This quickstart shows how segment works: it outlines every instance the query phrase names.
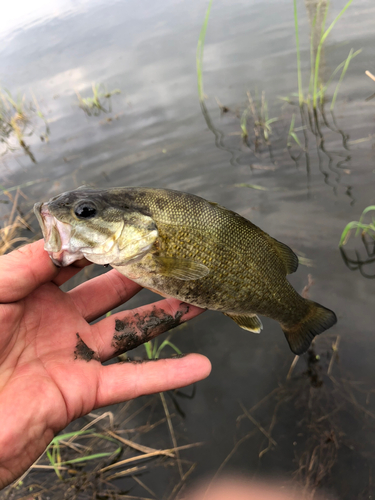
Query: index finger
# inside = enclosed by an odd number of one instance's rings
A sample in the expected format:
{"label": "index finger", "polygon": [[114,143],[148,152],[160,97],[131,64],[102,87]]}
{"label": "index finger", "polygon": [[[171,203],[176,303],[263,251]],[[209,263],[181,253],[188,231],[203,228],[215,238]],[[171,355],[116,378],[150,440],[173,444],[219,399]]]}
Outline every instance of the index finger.
{"label": "index finger", "polygon": [[[72,271],[65,269],[57,268],[51,260],[48,254],[44,249],[44,240],[42,239],[32,243],[18,248],[10,253],[0,257],[0,303],[5,303],[17,301],[27,296],[34,290],[45,283],[53,280],[59,285],[62,278],[68,279],[72,273],[77,273],[79,269]],[[69,276],[65,276],[66,272],[70,273]]]}

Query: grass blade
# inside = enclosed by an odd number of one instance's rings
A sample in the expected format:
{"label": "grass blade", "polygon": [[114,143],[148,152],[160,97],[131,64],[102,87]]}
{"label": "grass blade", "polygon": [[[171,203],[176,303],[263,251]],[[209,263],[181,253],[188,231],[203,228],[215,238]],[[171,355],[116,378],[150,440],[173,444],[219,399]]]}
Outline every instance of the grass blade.
{"label": "grass blade", "polygon": [[339,88],[345,75],[351,60],[363,50],[361,49],[357,51],[353,54],[353,49],[351,49],[347,58],[345,62],[344,63],[342,73],[341,73],[339,81],[336,86],[332,100],[330,108],[330,111],[333,111],[336,100],[338,93]]}
{"label": "grass blade", "polygon": [[294,6],[294,11],[295,33],[296,44],[297,56],[297,66],[298,88],[299,102],[300,108],[303,104],[304,98],[303,94],[302,83],[301,67],[300,58],[299,36],[298,27],[297,4],[296,0],[293,0]]}
{"label": "grass blade", "polygon": [[[325,41],[333,28],[339,19],[349,7],[353,0],[349,0],[330,25],[321,37],[318,47],[315,62],[315,69],[313,91],[313,106],[315,110],[317,107],[317,90],[319,73],[320,61],[322,47]],[[326,14],[328,10],[328,3],[327,5]],[[324,27],[324,22],[323,25]]]}
{"label": "grass blade", "polygon": [[198,90],[199,100],[202,102],[204,99],[203,81],[202,74],[203,58],[204,48],[204,44],[207,27],[210,12],[212,3],[213,0],[210,0],[206,13],[205,18],[200,34],[198,41],[196,55],[197,78],[198,80]]}

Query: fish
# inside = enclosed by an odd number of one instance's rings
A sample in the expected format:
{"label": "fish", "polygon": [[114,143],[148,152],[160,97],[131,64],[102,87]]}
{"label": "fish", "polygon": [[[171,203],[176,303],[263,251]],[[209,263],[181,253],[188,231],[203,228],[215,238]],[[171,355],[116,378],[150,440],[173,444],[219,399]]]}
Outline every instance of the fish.
{"label": "fish", "polygon": [[43,232],[45,243],[44,248],[57,266],[67,266],[84,257],[93,263],[111,266],[135,282],[165,297],[172,297],[199,307],[222,312],[243,329],[259,334],[263,327],[259,315],[271,318],[279,323],[293,353],[299,355],[307,351],[314,337],[333,326],[337,320],[335,313],[321,305],[299,295],[287,280],[287,276],[298,269],[298,257],[288,246],[272,237],[244,217],[218,204],[192,194],[163,188],[130,187],[99,189],[83,187],[53,197],[50,201],[35,203],[34,210]]}

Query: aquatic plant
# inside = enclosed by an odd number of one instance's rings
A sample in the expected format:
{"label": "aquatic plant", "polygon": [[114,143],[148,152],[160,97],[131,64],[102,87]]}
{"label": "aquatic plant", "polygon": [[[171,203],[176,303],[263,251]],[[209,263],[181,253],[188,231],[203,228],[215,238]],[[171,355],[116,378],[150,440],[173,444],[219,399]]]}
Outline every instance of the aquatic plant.
{"label": "aquatic plant", "polygon": [[[93,96],[83,98],[76,90],[76,94],[78,98],[78,106],[84,111],[87,116],[99,116],[102,112],[107,113],[112,111],[111,102],[111,96],[122,93],[120,89],[115,89],[112,91],[107,91],[102,84],[97,84],[93,83],[92,88]],[[104,98],[107,100],[108,108],[105,107],[103,103]]]}
{"label": "aquatic plant", "polygon": [[30,241],[30,237],[21,235],[24,229],[31,230],[31,228],[27,222],[26,218],[20,214],[18,207],[19,197],[24,195],[19,187],[15,187],[16,191],[14,197],[11,192],[12,188],[8,190],[1,187],[5,199],[0,199],[0,203],[11,204],[10,213],[1,219],[0,228],[0,256],[12,250],[16,246]]}
{"label": "aquatic plant", "polygon": [[[312,32],[310,36],[310,78],[308,94],[305,99],[303,89],[302,78],[298,24],[297,4],[297,0],[293,0],[296,47],[297,57],[297,69],[298,91],[299,104],[301,108],[305,104],[309,107],[312,105],[313,110],[317,111],[318,99],[323,103],[327,86],[322,84],[319,77],[319,73],[321,64],[322,49],[325,42],[330,33],[338,21],[348,8],[353,0],[349,0],[332,22],[326,30],[325,25],[328,11],[329,1],[324,4],[322,0],[317,3],[316,10],[312,23]],[[330,81],[340,68],[345,66],[334,94],[333,101],[330,108],[333,109],[339,87],[351,61],[360,51],[354,53],[352,48],[346,60],[337,67],[334,72],[329,81]],[[315,33],[318,33],[318,43],[315,51],[313,39]],[[324,10],[320,23],[316,24],[320,16],[322,7]]]}
{"label": "aquatic plant", "polygon": [[250,91],[247,92],[248,102],[248,106],[242,114],[241,119],[242,136],[245,141],[248,137],[247,125],[248,117],[252,117],[254,134],[255,151],[257,151],[262,141],[269,146],[269,140],[272,133],[271,124],[279,120],[277,117],[269,118],[268,109],[268,105],[264,91],[262,91],[261,98],[254,101]]}
{"label": "aquatic plant", "polygon": [[[122,451],[122,446],[118,446],[119,442],[103,433],[99,433],[95,432],[95,428],[91,430],[80,430],[57,435],[50,443],[45,452],[48,459],[57,476],[61,480],[63,480],[61,471],[66,470],[66,466],[76,464],[82,464],[88,461],[101,459],[110,457],[114,459],[119,456]],[[76,441],[73,446],[73,440],[77,441],[80,437],[86,439],[96,437],[100,439],[95,442],[99,449],[103,448],[100,442],[103,439],[116,444],[117,448],[111,451],[107,452],[98,451],[94,452],[91,446],[79,444],[78,447]],[[62,452],[64,448],[70,448],[75,451],[78,452],[75,458],[69,456],[68,460],[62,460]]]}
{"label": "aquatic plant", "polygon": [[369,213],[375,211],[375,206],[371,205],[364,209],[360,218],[359,221],[353,221],[347,224],[344,229],[341,236],[339,244],[340,247],[346,244],[348,240],[353,229],[357,230],[355,236],[361,235],[368,236],[375,241],[375,219],[373,216],[371,222],[365,223],[363,218]]}
{"label": "aquatic plant", "polygon": [[[287,146],[289,148],[293,147],[292,146],[290,138],[291,140],[292,138],[301,149],[304,149],[296,133],[297,129],[294,127],[295,123],[295,113],[293,113],[288,133]],[[301,130],[301,128],[298,129]]]}
{"label": "aquatic plant", "polygon": [[17,149],[17,145],[21,146],[25,152],[35,164],[36,160],[30,148],[25,141],[25,137],[33,135],[37,127],[36,118],[38,118],[44,122],[45,132],[37,132],[42,141],[48,140],[50,132],[48,123],[39,106],[34,94],[32,94],[32,102],[27,100],[25,95],[14,98],[10,91],[0,88],[0,142],[2,145],[2,152],[0,148],[0,154],[4,154],[9,151],[13,151]]}
{"label": "aquatic plant", "polygon": [[203,80],[202,72],[203,62],[204,44],[206,33],[208,21],[213,0],[209,0],[209,4],[206,13],[203,25],[199,36],[196,53],[196,62],[198,85],[198,91],[199,99],[202,103],[204,101]]}
{"label": "aquatic plant", "polygon": [[161,352],[168,346],[172,348],[178,356],[182,354],[178,347],[168,340],[170,337],[162,341],[160,345],[158,345],[158,340],[156,339],[155,338],[152,342],[151,340],[143,344],[145,348],[148,360],[154,360],[159,359]]}
{"label": "aquatic plant", "polygon": [[[25,498],[43,498],[41,494],[60,498],[62,492],[65,498],[128,498],[129,489],[141,488],[154,498],[158,497],[139,476],[144,472],[150,472],[158,467],[175,465],[179,451],[202,445],[202,443],[195,443],[174,447],[163,448],[159,445],[160,437],[163,433],[161,427],[167,419],[155,419],[155,406],[158,397],[152,395],[141,398],[137,401],[130,401],[117,408],[115,413],[108,411],[101,413],[90,412],[85,419],[86,423],[82,426],[82,418],[78,423],[81,428],[77,428],[77,422],[71,424],[67,430],[53,439],[45,452],[20,479],[8,487],[4,493],[6,499]],[[139,443],[138,436],[143,436],[143,440],[152,438],[152,430],[158,426],[158,448],[153,448]],[[175,493],[179,490],[195,467],[194,462],[182,480],[175,484],[169,498],[174,498]],[[43,471],[54,471],[55,475],[40,482],[34,474]],[[125,491],[114,481],[121,477],[125,483]],[[137,418],[137,425],[127,424]],[[130,498],[144,498],[142,495]],[[131,411],[133,406],[137,407]]]}
{"label": "aquatic plant", "polygon": [[[352,270],[359,270],[364,277],[372,279],[375,278],[375,273],[368,273],[369,266],[375,263],[375,219],[373,215],[370,222],[365,222],[366,215],[375,211],[375,206],[371,205],[364,209],[360,218],[359,221],[352,221],[346,225],[342,233],[339,244],[340,251],[343,259],[348,268]],[[357,250],[355,250],[355,258],[350,257],[344,248],[344,247],[348,242],[353,231],[355,231],[355,237],[361,236],[362,243],[366,252],[366,256],[363,258]]]}

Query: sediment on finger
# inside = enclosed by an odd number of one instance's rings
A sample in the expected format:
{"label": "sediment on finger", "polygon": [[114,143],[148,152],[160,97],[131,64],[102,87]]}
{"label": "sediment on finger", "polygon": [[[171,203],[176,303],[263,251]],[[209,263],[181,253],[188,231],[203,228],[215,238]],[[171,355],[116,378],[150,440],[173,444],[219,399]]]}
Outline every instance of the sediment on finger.
{"label": "sediment on finger", "polygon": [[114,331],[111,346],[114,350],[114,355],[118,355],[124,352],[131,350],[161,334],[181,324],[183,321],[182,317],[189,312],[189,304],[183,304],[183,308],[179,310],[173,315],[169,314],[165,311],[155,306],[143,314],[137,313],[131,316],[126,316],[122,319],[115,319],[114,324]]}

